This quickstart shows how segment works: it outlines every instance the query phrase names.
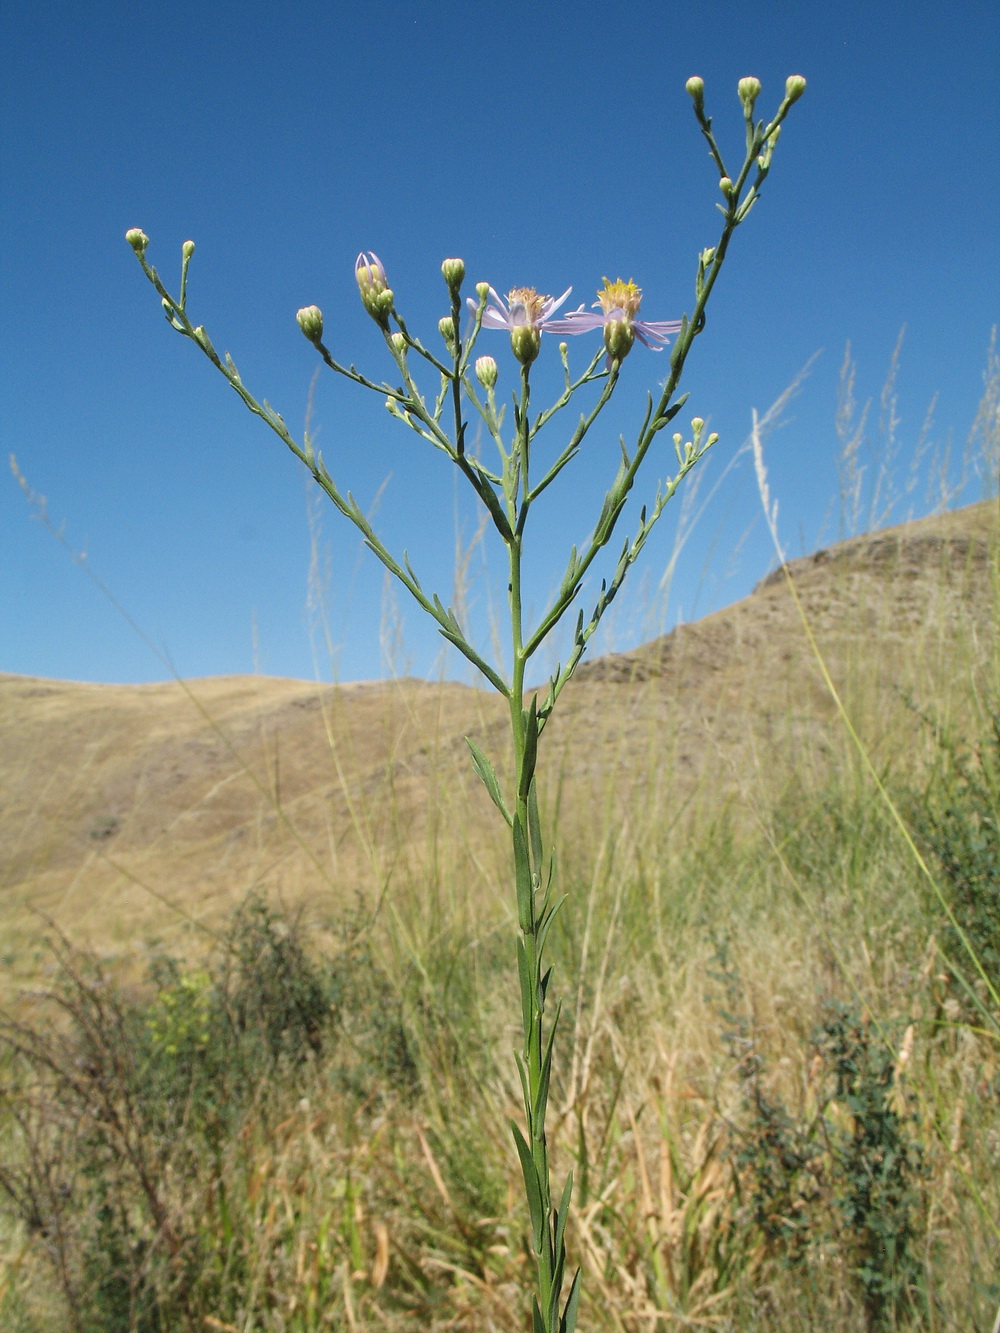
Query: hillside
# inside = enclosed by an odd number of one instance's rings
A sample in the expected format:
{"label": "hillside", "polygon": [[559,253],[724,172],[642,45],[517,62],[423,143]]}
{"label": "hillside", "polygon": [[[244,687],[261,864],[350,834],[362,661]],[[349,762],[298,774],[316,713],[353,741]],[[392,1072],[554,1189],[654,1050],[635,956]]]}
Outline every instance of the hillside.
{"label": "hillside", "polygon": [[[43,914],[68,931],[112,951],[174,931],[188,919],[209,922],[254,885],[333,914],[362,894],[390,892],[396,874],[448,865],[470,892],[492,892],[502,865],[491,805],[471,773],[463,737],[471,734],[493,755],[504,753],[505,711],[495,696],[457,684],[403,680],[333,687],[265,677],[229,677],[141,686],[103,686],[0,675],[0,947],[8,960],[8,981],[33,974]],[[548,801],[560,800],[569,828],[585,838],[591,801],[616,802],[623,825],[636,805],[657,807],[667,837],[675,817],[712,819],[726,805],[752,823],[756,775],[794,774],[796,784],[823,775],[828,758],[846,744],[781,570],[742,601],[630,652],[585,662],[542,741]],[[790,564],[802,604],[845,702],[881,763],[909,759],[922,727],[906,701],[947,707],[948,681],[982,681],[994,662],[997,507],[985,503],[841,543]]]}

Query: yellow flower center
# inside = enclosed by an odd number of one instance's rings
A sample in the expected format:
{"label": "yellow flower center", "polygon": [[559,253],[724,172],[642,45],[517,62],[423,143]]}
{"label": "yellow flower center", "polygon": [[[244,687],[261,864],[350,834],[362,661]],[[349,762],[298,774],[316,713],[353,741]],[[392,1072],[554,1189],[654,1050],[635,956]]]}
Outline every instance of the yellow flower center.
{"label": "yellow flower center", "polygon": [[535,325],[540,320],[545,304],[550,298],[546,295],[539,294],[534,288],[526,287],[512,289],[508,294],[508,304],[515,323],[520,324]]}
{"label": "yellow flower center", "polygon": [[631,279],[627,282],[619,279],[612,283],[605,276],[603,288],[598,290],[597,295],[603,312],[606,316],[617,310],[621,310],[629,321],[639,313],[642,292]]}

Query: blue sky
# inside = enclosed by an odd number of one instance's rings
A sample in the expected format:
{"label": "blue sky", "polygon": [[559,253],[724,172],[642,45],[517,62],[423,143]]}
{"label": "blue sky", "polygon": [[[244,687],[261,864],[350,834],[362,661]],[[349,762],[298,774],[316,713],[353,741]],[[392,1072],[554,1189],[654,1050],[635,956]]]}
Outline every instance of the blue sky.
{"label": "blue sky", "polygon": [[[365,3],[7,5],[0,26],[8,68],[2,91],[2,437],[56,525],[181,676],[240,672],[363,680],[392,669],[469,676],[399,594],[387,600],[382,571],[331,507],[312,504],[306,476],[191,345],[170,330],[122,235],[139,225],[151,236],[150,259],[174,288],[183,240],[195,239],[188,310],[236,360],[245,381],[300,433],[317,359],[293,322],[298,306],[323,306],[330,350],[380,379],[391,367],[357,296],[352,264],[362,248],[382,256],[407,323],[431,341],[447,301],[439,261],[454,254],[501,291],[523,283],[589,303],[603,275],[637,280],[647,318],[674,318],[691,306],[695,255],[719,233],[716,181],[683,84],[698,72],[723,150],[738,156],[742,125],[735,82],[747,73],[763,80],[762,114],[776,107],[788,73],[805,74],[809,90],[791,114],[761,203],[737,234],[688,368],[689,407],[722,435],[704,468],[665,607],[657,593],[674,549],[682,503],[664,517],[603,644],[622,648],[744,596],[773,560],[745,452],[751,408],[765,409],[817,351],[809,376],[767,452],[786,547],[795,554],[839,536],[836,392],[846,341],[852,342],[859,400],[874,396],[867,475],[878,469],[878,395],[902,325],[893,519],[929,511],[925,480],[906,491],[911,461],[929,403],[937,393],[933,440],[960,453],[979,400],[991,328],[1000,316],[1000,237],[994,180],[1000,153],[1000,14],[994,0],[808,3],[580,3]],[[81,680],[133,682],[165,678],[165,664],[40,524],[6,469],[0,478],[0,670]],[[382,404],[324,371],[313,391],[312,420],[331,472],[369,508],[390,547],[408,550],[425,584],[450,598],[457,542],[472,538],[477,520],[442,459],[386,416]],[[528,601],[537,610],[561,573],[570,544],[586,536],[643,392],[666,373],[666,358],[635,347],[613,415],[537,514]],[[482,547],[471,556],[471,624],[485,641],[504,588]],[[309,571],[315,536],[334,653],[317,634]],[[514,385],[503,335],[482,335],[503,365],[501,385]],[[974,477],[960,499],[980,498]]]}

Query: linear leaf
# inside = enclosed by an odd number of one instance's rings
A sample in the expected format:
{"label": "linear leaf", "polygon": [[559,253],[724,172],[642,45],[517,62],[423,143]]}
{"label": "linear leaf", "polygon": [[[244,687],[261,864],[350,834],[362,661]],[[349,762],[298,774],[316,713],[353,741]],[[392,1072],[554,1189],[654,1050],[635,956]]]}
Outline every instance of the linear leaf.
{"label": "linear leaf", "polygon": [[512,826],[519,928],[527,934],[533,929],[533,899],[531,873],[524,828],[520,816],[515,815]]}
{"label": "linear leaf", "polygon": [[466,742],[470,750],[475,769],[487,790],[491,798],[504,817],[509,827],[513,824],[513,819],[504,801],[498,778],[492,766],[486,756],[471,738],[466,737]]}
{"label": "linear leaf", "polygon": [[578,1267],[574,1276],[570,1291],[559,1327],[559,1333],[574,1333],[578,1311],[580,1292],[580,1280],[581,1272]]}
{"label": "linear leaf", "polygon": [[517,1125],[511,1121],[511,1126],[521,1164],[532,1227],[535,1253],[541,1254],[544,1235],[544,1212],[541,1191],[536,1166],[524,1137]]}

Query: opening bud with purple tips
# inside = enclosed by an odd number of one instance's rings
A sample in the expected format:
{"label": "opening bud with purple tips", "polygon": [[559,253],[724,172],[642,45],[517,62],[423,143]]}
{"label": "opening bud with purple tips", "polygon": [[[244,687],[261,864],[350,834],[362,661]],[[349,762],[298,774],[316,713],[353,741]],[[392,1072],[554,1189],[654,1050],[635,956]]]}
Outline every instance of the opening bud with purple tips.
{"label": "opening bud with purple tips", "polygon": [[361,252],[356,259],[355,274],[363,304],[374,320],[383,328],[388,328],[389,317],[393,308],[393,293],[389,287],[384,267],[375,252]]}
{"label": "opening bud with purple tips", "polygon": [[452,294],[457,296],[465,276],[465,265],[463,260],[459,258],[450,258],[444,260],[442,264],[442,273]]}
{"label": "opening bud with purple tips", "polygon": [[149,243],[149,237],[139,228],[131,228],[125,232],[125,238],[137,255],[141,257],[144,253]]}

